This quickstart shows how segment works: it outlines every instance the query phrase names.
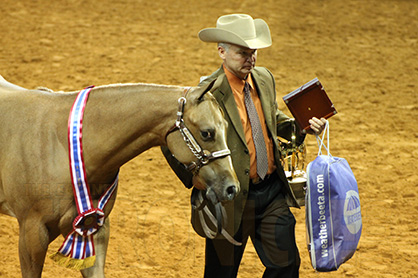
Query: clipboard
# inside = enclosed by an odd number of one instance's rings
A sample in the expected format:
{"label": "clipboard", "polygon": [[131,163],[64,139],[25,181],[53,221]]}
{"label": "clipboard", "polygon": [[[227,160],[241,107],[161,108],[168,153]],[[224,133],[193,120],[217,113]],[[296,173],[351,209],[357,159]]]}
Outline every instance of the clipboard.
{"label": "clipboard", "polygon": [[294,118],[300,129],[309,130],[310,128],[309,120],[313,117],[327,119],[336,114],[337,112],[333,104],[326,93],[318,78],[314,78],[314,79],[288,94],[283,97],[284,101]]}

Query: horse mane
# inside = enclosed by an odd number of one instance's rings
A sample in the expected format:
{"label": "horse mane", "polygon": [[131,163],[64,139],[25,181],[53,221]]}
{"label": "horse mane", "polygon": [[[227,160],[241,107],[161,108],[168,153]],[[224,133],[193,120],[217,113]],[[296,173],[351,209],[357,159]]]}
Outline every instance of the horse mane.
{"label": "horse mane", "polygon": [[140,86],[149,87],[168,88],[179,88],[183,86],[174,85],[170,85],[151,83],[145,83],[139,82],[141,83],[119,83],[104,85],[95,86],[95,88],[100,89],[112,88],[119,87],[129,87]]}
{"label": "horse mane", "polygon": [[46,87],[36,87],[35,90],[43,91],[53,93],[58,92],[60,91],[53,91],[53,90]]}

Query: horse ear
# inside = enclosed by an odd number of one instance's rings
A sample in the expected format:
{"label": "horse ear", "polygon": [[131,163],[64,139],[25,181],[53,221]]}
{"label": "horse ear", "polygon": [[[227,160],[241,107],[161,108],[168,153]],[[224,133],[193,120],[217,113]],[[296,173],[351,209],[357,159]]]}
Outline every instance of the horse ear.
{"label": "horse ear", "polygon": [[219,76],[215,79],[208,83],[203,83],[203,91],[199,97],[198,96],[198,100],[199,102],[203,100],[204,95],[208,92],[216,90],[222,83],[225,77],[225,74],[223,74]]}

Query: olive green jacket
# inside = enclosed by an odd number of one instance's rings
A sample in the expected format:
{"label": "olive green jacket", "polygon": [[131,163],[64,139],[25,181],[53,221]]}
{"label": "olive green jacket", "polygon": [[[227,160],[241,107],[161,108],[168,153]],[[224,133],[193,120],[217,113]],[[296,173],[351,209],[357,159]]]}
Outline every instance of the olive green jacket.
{"label": "olive green jacket", "polygon": [[[241,222],[242,214],[248,195],[250,179],[249,180],[250,166],[250,157],[246,142],[244,131],[232,91],[221,67],[201,83],[209,82],[220,76],[224,79],[219,87],[212,92],[224,112],[224,116],[228,123],[227,138],[227,142],[228,146],[231,151],[231,157],[235,171],[240,183],[241,189],[239,193],[233,201],[225,204],[229,222],[226,229],[233,236],[238,229]],[[288,183],[280,161],[279,142],[278,144],[277,136],[290,140],[292,128],[287,116],[277,108],[275,82],[272,73],[265,68],[261,67],[256,67],[252,72],[253,80],[260,98],[264,114],[269,135],[273,140],[275,160],[278,175],[284,185],[283,193],[284,193],[289,206],[298,207],[295,197]],[[188,189],[192,187],[192,175],[183,168],[170,154],[167,148],[163,148],[163,152],[174,171]],[[192,213],[192,223],[196,232],[202,236],[204,236],[199,220],[197,218],[196,213]],[[305,136],[298,136],[297,142],[302,142]],[[234,224],[233,226],[230,219],[234,219]]]}

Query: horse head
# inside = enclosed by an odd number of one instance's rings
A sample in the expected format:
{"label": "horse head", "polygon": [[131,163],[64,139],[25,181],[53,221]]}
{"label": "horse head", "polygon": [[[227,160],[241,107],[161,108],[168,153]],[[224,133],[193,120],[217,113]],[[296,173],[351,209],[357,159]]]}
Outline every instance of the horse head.
{"label": "horse head", "polygon": [[232,200],[240,190],[239,182],[233,168],[229,150],[227,146],[226,135],[227,123],[223,116],[223,113],[218,103],[210,91],[217,88],[221,82],[215,80],[203,86],[190,88],[189,91],[184,98],[179,99],[179,103],[178,118],[176,122],[176,128],[181,132],[171,132],[167,137],[167,145],[169,149],[179,162],[185,165],[187,169],[193,173],[193,184],[199,184],[206,187],[206,196],[214,203]]}

